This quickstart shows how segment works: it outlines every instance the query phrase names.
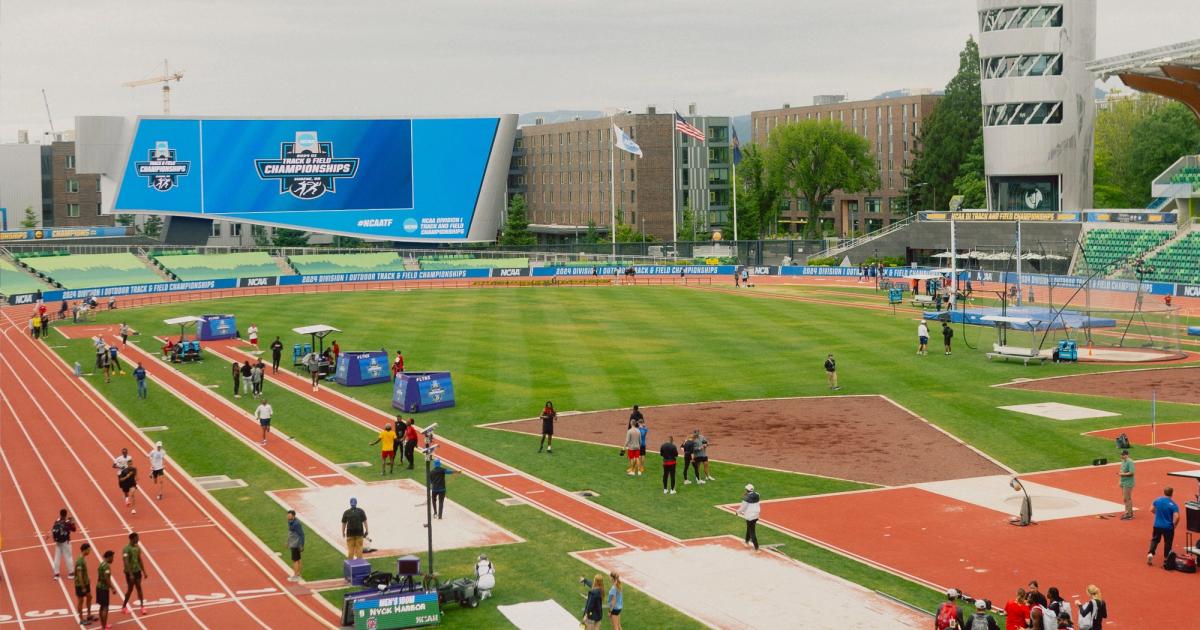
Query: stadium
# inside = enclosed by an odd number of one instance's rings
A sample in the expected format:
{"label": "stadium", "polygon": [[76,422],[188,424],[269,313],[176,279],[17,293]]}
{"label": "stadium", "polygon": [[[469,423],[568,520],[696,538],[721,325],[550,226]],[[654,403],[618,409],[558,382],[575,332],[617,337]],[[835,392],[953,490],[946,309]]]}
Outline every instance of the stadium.
{"label": "stadium", "polygon": [[[604,603],[604,627],[661,628],[941,628],[945,611],[1028,627],[1006,603],[1018,588],[1061,595],[1054,609],[1092,624],[1101,601],[1113,628],[1194,626],[1200,504],[1200,155],[1179,155],[1153,179],[1149,208],[1092,209],[1091,151],[1071,149],[1030,165],[1031,146],[1091,146],[1090,111],[1081,106],[1061,128],[985,124],[985,206],[915,209],[909,218],[854,238],[782,245],[769,239],[619,243],[616,204],[606,237],[586,246],[494,244],[508,224],[522,134],[517,115],[301,118],[256,111],[237,116],[80,116],[75,120],[78,171],[97,175],[107,214],[165,218],[167,236],[150,240],[128,227],[6,229],[0,251],[1,461],[0,629],[98,627],[91,595],[103,549],[114,549],[109,624],[137,628],[594,628],[588,610],[619,578],[618,603]],[[1020,39],[996,33],[1034,19],[1063,30],[1067,71],[1033,87],[983,83],[988,121],[1013,98],[1062,104],[1103,78],[1186,104],[1199,119],[1200,41],[1096,60],[1075,14],[1025,15],[1040,3],[979,0],[981,57],[1027,54]],[[355,240],[355,245],[212,246],[183,238],[208,231],[213,220]],[[1180,520],[1160,552],[1158,522],[1170,487]]]}

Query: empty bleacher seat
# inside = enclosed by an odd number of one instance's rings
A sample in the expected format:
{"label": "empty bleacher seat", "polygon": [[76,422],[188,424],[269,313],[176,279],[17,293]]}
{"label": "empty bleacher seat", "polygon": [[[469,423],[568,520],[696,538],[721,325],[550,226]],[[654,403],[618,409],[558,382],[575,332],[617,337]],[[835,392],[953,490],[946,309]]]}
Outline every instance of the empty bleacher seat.
{"label": "empty bleacher seat", "polygon": [[1116,266],[1123,261],[1132,259],[1161,244],[1172,236],[1171,232],[1160,230],[1114,229],[1101,228],[1088,231],[1085,237],[1082,271],[1088,273],[1099,271],[1107,272],[1115,270]]}
{"label": "empty bleacher seat", "polygon": [[249,252],[247,253],[219,254],[166,254],[155,256],[155,261],[181,280],[190,281],[215,279],[269,276],[277,276],[281,272],[273,259],[265,252]]}
{"label": "empty bleacher seat", "polygon": [[9,295],[32,293],[50,288],[49,286],[41,282],[31,275],[13,265],[6,260],[0,259],[0,294]]}
{"label": "empty bleacher seat", "polygon": [[289,257],[288,261],[300,275],[309,275],[364,272],[399,272],[405,269],[403,259],[394,252],[373,252],[369,253],[333,254],[298,255]]}
{"label": "empty bleacher seat", "polygon": [[1155,281],[1172,282],[1187,284],[1200,284],[1200,233],[1192,232],[1163,247],[1163,249],[1147,259],[1147,265],[1154,270],[1146,275],[1146,279]]}
{"label": "empty bleacher seat", "polygon": [[162,278],[151,269],[141,260],[129,253],[115,253],[113,254],[78,254],[59,256],[22,257],[20,261],[45,277],[67,289],[76,289],[163,282]]}

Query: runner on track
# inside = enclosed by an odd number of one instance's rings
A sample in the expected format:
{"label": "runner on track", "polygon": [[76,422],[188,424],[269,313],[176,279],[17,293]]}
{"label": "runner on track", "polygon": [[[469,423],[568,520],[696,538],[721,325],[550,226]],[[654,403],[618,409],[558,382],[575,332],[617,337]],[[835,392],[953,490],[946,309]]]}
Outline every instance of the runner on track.
{"label": "runner on track", "polygon": [[131,514],[136,514],[137,469],[132,464],[122,468],[118,478],[119,486],[123,493],[125,498],[125,504],[131,507]]}
{"label": "runner on track", "polygon": [[128,605],[133,594],[136,589],[139,605],[139,614],[145,615],[142,581],[149,577],[143,566],[141,558],[141,550],[139,544],[139,535],[134,532],[129,534],[129,544],[124,547],[122,553],[126,583],[126,592],[122,606],[122,612],[129,614],[130,612]]}
{"label": "runner on track", "polygon": [[277,336],[270,346],[272,354],[272,374],[278,373],[279,367],[281,360],[283,345],[279,337]]}
{"label": "runner on track", "polygon": [[152,482],[157,488],[157,499],[162,501],[165,474],[164,467],[165,452],[161,441],[157,441],[155,446],[156,447],[147,454],[150,461]]}

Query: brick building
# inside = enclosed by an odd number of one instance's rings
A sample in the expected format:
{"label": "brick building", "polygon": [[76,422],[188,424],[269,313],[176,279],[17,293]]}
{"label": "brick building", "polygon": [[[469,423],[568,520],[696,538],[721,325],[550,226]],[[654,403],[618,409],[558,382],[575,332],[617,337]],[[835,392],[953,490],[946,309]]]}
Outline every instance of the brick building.
{"label": "brick building", "polygon": [[[879,190],[850,194],[838,190],[826,198],[821,218],[823,229],[839,236],[848,236],[878,229],[907,216],[907,211],[903,206],[903,191],[908,186],[903,173],[914,158],[918,131],[941,97],[933,94],[902,94],[894,97],[848,102],[826,99],[819,105],[773,109],[751,112],[754,144],[765,147],[771,130],[783,125],[807,119],[832,120],[839,121],[857,134],[867,139],[879,165],[881,186]],[[780,221],[792,232],[800,231],[807,222],[808,210],[804,199],[789,199]]]}
{"label": "brick building", "polygon": [[42,173],[43,225],[56,227],[71,226],[114,226],[114,216],[101,214],[100,175],[78,174],[75,169],[75,141],[55,141],[41,147]]}
{"label": "brick building", "polygon": [[[645,113],[544,124],[527,125],[517,130],[509,176],[508,196],[523,194],[527,203],[530,228],[542,242],[569,242],[585,235],[591,222],[601,234],[608,235],[611,223],[611,196],[615,188],[618,222],[622,221],[659,240],[673,240],[673,231],[686,206],[697,213],[699,228],[707,230],[722,227],[730,215],[729,148],[730,118],[688,116],[689,121],[706,131],[710,141],[702,146],[674,131],[673,113],[658,113],[651,107]],[[611,128],[615,124],[636,141],[644,153],[640,158],[612,147]],[[672,134],[676,153],[675,195],[672,194]],[[610,182],[610,156],[613,161],[613,176]]]}

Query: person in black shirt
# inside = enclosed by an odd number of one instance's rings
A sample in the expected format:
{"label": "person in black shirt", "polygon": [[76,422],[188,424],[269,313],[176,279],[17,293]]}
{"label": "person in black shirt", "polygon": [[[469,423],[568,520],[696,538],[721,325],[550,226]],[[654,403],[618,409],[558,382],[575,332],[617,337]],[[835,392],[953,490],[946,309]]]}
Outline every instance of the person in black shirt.
{"label": "person in black shirt", "polygon": [[824,368],[827,373],[827,378],[830,390],[839,390],[840,388],[837,383],[836,362],[832,353],[829,353],[824,363]]}
{"label": "person in black shirt", "polygon": [[[682,445],[684,456],[683,474],[684,478],[684,484],[688,485],[692,483],[688,478],[689,470],[693,465],[693,455],[695,447],[694,435],[684,441]],[[699,473],[697,469],[696,474],[697,480],[699,480]]]}
{"label": "person in black shirt", "polygon": [[942,322],[942,332],[944,343],[944,354],[948,356],[952,354],[952,340],[954,332],[947,322]]}
{"label": "person in black shirt", "polygon": [[283,345],[278,335],[270,346],[272,357],[272,374],[278,373],[282,353]]}
{"label": "person in black shirt", "polygon": [[640,421],[644,420],[643,414],[639,411],[639,406],[635,404],[632,409],[627,426],[627,430],[635,426]]}
{"label": "person in black shirt", "polygon": [[[604,585],[602,575],[596,574],[591,583],[580,624],[587,630],[599,630],[603,615]],[[585,586],[589,585],[587,579],[581,577],[580,580]]]}
{"label": "person in black shirt", "polygon": [[554,423],[557,417],[552,401],[547,401],[540,416],[542,423],[542,432],[538,452],[542,451],[544,445],[547,449],[547,454],[552,453],[552,442],[554,430]]}
{"label": "person in black shirt", "polygon": [[660,454],[662,458],[663,474],[663,494],[676,494],[676,460],[678,459],[679,451],[673,440],[673,436],[669,436],[667,441],[660,446]]}
{"label": "person in black shirt", "polygon": [[240,381],[241,383],[240,374],[240,364],[235,361],[232,364],[231,368],[234,398],[240,398]]}
{"label": "person in black shirt", "polygon": [[429,473],[429,483],[431,499],[433,503],[433,513],[438,519],[442,519],[444,515],[444,505],[446,493],[446,476],[454,473],[454,471],[444,467],[440,459],[436,457],[433,460],[433,466]]}
{"label": "person in black shirt", "polygon": [[342,526],[342,534],[346,541],[347,547],[347,559],[362,559],[364,538],[369,534],[368,521],[364,510],[358,507],[357,498],[350,498],[350,508],[344,512],[341,520]]}

